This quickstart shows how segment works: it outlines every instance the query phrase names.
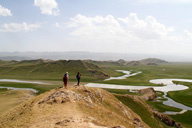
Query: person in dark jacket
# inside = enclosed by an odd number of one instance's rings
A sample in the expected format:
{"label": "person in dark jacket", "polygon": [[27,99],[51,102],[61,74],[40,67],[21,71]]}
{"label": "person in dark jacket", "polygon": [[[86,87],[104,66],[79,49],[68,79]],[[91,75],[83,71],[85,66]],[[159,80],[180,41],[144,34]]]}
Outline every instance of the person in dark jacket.
{"label": "person in dark jacket", "polygon": [[67,84],[69,77],[68,72],[66,72],[63,77],[64,87],[67,88]]}
{"label": "person in dark jacket", "polygon": [[76,76],[76,77],[78,81],[77,86],[80,86],[80,82],[81,74],[78,72]]}

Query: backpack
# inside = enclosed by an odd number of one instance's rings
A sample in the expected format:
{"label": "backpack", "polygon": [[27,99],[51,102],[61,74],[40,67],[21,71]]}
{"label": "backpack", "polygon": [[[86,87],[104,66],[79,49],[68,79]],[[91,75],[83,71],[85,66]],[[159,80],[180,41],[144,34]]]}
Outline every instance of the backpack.
{"label": "backpack", "polygon": [[77,74],[76,76],[77,80],[79,77]]}

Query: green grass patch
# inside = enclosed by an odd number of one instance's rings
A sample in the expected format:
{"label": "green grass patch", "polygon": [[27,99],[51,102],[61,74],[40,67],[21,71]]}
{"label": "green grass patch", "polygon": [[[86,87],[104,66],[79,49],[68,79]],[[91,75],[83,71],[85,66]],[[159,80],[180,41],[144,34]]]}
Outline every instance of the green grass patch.
{"label": "green grass patch", "polygon": [[0,88],[0,93],[3,92],[9,91],[5,88]]}
{"label": "green grass patch", "polygon": [[179,123],[181,123],[183,127],[184,126],[186,128],[192,128],[192,111],[188,111],[183,114],[174,115],[170,115],[171,117]]}
{"label": "green grass patch", "polygon": [[185,90],[179,91],[174,91],[168,92],[168,97],[172,98],[174,100],[187,106],[192,107],[192,83],[186,82],[172,81],[175,83],[188,86],[190,88]]}
{"label": "green grass patch", "polygon": [[[192,79],[192,72],[190,72],[192,69],[192,63],[174,63],[154,65],[141,65],[137,66],[125,65],[121,65],[115,62],[98,61],[94,61],[70,60],[68,61],[64,60],[52,61],[44,63],[42,60],[30,60],[28,61],[19,61],[21,62],[13,61],[4,61],[0,62],[0,79],[4,79],[4,78],[8,79],[37,80],[45,80],[58,81],[62,80],[63,75],[67,70],[69,73],[70,81],[76,81],[76,76],[77,72],[81,72],[82,76],[81,82],[95,82],[110,84],[128,85],[143,86],[156,86],[148,81],[153,79],[170,78],[185,78]],[[125,74],[118,72],[114,71],[117,70],[128,70],[134,73],[140,71],[143,73],[133,76],[123,80],[118,80],[102,81],[107,78],[109,78],[105,75],[109,75],[111,77],[121,76]],[[157,87],[161,85],[156,85]]]}
{"label": "green grass patch", "polygon": [[40,94],[45,92],[46,91],[53,89],[60,86],[56,85],[41,85],[35,84],[23,83],[19,83],[5,82],[7,83],[3,82],[0,82],[0,86],[7,87],[23,88],[32,88],[38,90],[38,93],[36,94]]}
{"label": "green grass patch", "polygon": [[[149,80],[156,79],[162,79],[175,78],[179,78],[183,79],[184,78],[188,79],[192,79],[192,63],[172,63],[168,64],[161,64],[154,66],[149,65],[131,66],[121,66],[120,69],[123,70],[131,70],[135,72],[136,71],[141,71],[142,73],[135,76],[128,77],[127,79],[121,80],[115,80],[107,81],[103,82],[108,84],[110,83],[113,84],[130,85],[138,85],[149,86],[154,85],[152,86],[156,85],[154,84],[149,83]],[[155,86],[159,86],[161,85],[157,85]]]}
{"label": "green grass patch", "polygon": [[127,85],[144,86],[162,86],[160,85],[156,85],[148,82],[153,79],[162,79],[175,78],[188,79],[192,79],[192,63],[170,63],[168,64],[161,64],[154,66],[150,65],[130,66],[131,65],[126,66],[116,67],[117,69],[124,70],[135,71],[133,72],[141,71],[142,73],[135,76],[128,77],[127,79],[119,80],[102,81],[100,81],[101,83],[112,84]]}
{"label": "green grass patch", "polygon": [[134,101],[134,100],[128,97],[116,95],[116,99],[117,98],[124,104],[130,108],[142,118],[142,120],[152,128],[161,128],[158,121],[156,119],[152,118],[152,114],[148,111],[146,107],[139,103]]}
{"label": "green grass patch", "polygon": [[146,102],[153,108],[151,109],[154,109],[160,112],[171,111],[179,112],[182,110],[174,107],[173,107],[165,105],[161,102],[149,101]]}
{"label": "green grass patch", "polygon": [[182,110],[174,107],[168,106],[163,104],[163,100],[164,101],[168,100],[165,98],[163,98],[164,93],[159,91],[158,91],[156,92],[158,96],[157,96],[158,98],[159,96],[158,101],[146,101],[147,104],[150,105],[153,110],[156,110],[160,112],[171,111],[173,111],[178,112]]}

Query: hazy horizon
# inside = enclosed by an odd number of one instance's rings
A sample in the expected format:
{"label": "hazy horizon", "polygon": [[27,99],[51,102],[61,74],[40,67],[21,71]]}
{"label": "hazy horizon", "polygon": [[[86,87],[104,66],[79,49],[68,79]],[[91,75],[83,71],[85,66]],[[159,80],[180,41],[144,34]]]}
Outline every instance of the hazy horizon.
{"label": "hazy horizon", "polygon": [[0,52],[0,60],[30,60],[43,58],[41,59],[61,60],[59,59],[66,60],[86,60],[91,59],[89,60],[104,61],[111,61],[109,60],[116,61],[122,59],[126,61],[135,61],[150,58],[155,58],[160,59],[171,62],[191,62],[192,58],[183,56],[173,56],[161,55],[155,54],[157,55],[147,54],[137,54],[119,53],[114,53],[90,52],[86,52],[80,51],[82,52],[77,51],[59,52],[37,52],[31,51],[25,52],[21,52],[15,51],[17,52]]}
{"label": "hazy horizon", "polygon": [[79,1],[73,0],[69,1],[65,0],[60,1],[56,0],[30,0],[32,1],[20,0],[15,1],[9,0],[0,0],[0,52],[12,52],[16,51],[23,52],[31,51],[40,52],[61,52],[74,51],[102,53],[116,53],[129,54],[148,55],[156,57],[156,55],[161,56],[166,59],[188,61],[192,60],[192,29],[191,24],[192,18],[189,12],[192,11],[191,4],[192,6],[192,1],[188,0],[155,0],[151,1],[147,0],[99,0],[95,1],[85,0]]}

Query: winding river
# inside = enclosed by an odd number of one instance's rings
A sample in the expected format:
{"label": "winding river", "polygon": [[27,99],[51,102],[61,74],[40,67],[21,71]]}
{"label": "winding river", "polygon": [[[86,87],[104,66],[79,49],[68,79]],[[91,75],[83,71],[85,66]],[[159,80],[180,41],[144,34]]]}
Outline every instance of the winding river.
{"label": "winding river", "polygon": [[23,83],[29,83],[42,84],[50,85],[50,83],[39,82],[35,81],[26,81],[13,79],[0,79],[0,82],[10,82]]}
{"label": "winding river", "polygon": [[0,88],[5,88],[9,90],[28,90],[33,92],[36,93],[38,92],[38,90],[30,88],[18,88],[10,87],[6,87],[0,86]]}
{"label": "winding river", "polygon": [[[12,79],[0,79],[0,82],[8,82],[21,83],[30,83],[39,84],[43,84],[50,85],[50,83],[39,82],[33,81],[27,81]],[[20,88],[10,87],[6,87],[0,86],[0,88],[7,88],[9,90],[28,90],[33,92],[36,93],[38,92],[38,90],[30,88]]]}
{"label": "winding river", "polygon": [[128,77],[137,75],[143,72],[130,73],[132,72],[130,71],[120,70],[116,70],[117,72],[121,72],[125,74],[125,75],[117,77],[111,77],[107,79],[103,80],[106,81],[116,79],[126,79]]}
{"label": "winding river", "polygon": [[[188,87],[183,85],[175,84],[172,81],[192,82],[192,80],[186,79],[153,79],[155,80],[151,80],[148,82],[155,84],[161,84],[165,86],[143,86],[125,85],[107,84],[93,83],[89,83],[84,86],[93,87],[102,88],[119,89],[123,89],[136,90],[148,88],[152,87],[156,91],[160,91],[164,92],[164,93],[163,97],[167,99],[167,101],[163,101],[163,104],[173,107],[178,108],[183,110],[179,112],[166,111],[165,114],[173,115],[178,114],[182,114],[187,111],[190,110],[192,110],[192,108],[176,102],[167,96],[167,92],[172,91],[176,91],[188,89]],[[130,73],[132,72],[130,71],[120,70],[116,70],[116,71],[124,73],[125,75],[117,77],[111,77],[107,79],[105,79],[105,81],[117,79],[126,79],[127,77],[131,77],[139,74],[143,72]],[[44,84],[50,85],[49,84],[51,83],[47,83],[32,81],[26,81],[11,79],[0,79],[0,82],[10,82],[27,83]],[[34,92],[37,93],[38,91],[34,89],[30,88],[20,88],[8,87],[4,87],[0,86],[0,88],[4,88],[16,90],[29,90]]]}
{"label": "winding river", "polygon": [[[190,110],[192,110],[192,108],[179,103],[175,101],[168,97],[167,96],[167,92],[172,91],[176,91],[188,89],[188,87],[183,85],[178,84],[174,84],[172,81],[192,82],[192,80],[186,79],[153,79],[155,80],[151,80],[148,82],[155,84],[161,84],[165,86],[156,87],[158,86],[143,86],[125,85],[120,85],[108,84],[90,83],[86,84],[86,86],[91,87],[105,88],[112,89],[123,89],[136,90],[143,89],[151,87],[154,88],[155,91],[160,91],[164,92],[164,93],[163,97],[167,99],[167,101],[163,101],[163,104],[169,106],[181,109],[183,110],[179,112],[175,112],[169,111],[164,112],[164,114],[174,115],[178,114],[182,114],[187,111]],[[111,77],[108,79],[105,80],[120,79],[127,79],[125,78],[130,77],[141,73],[143,72],[137,72],[133,74],[132,75],[130,71],[119,70],[115,70],[124,73],[126,73],[127,74],[120,77]]]}

